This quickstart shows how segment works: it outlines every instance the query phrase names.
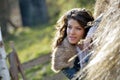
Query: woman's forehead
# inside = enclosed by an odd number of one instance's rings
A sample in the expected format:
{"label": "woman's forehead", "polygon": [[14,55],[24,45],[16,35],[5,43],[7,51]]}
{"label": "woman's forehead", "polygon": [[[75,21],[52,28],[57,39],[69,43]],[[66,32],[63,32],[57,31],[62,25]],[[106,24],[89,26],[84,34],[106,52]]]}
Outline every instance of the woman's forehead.
{"label": "woman's forehead", "polygon": [[75,26],[80,26],[81,27],[80,23],[76,20],[74,19],[69,19],[68,21],[68,25]]}

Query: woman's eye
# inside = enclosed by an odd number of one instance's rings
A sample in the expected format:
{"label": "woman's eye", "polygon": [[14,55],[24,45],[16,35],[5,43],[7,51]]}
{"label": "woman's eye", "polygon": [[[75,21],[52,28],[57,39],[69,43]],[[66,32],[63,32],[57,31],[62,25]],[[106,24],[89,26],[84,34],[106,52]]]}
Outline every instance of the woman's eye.
{"label": "woman's eye", "polygon": [[73,27],[69,26],[67,27],[71,29]]}
{"label": "woman's eye", "polygon": [[78,28],[75,29],[81,30],[82,29],[78,27]]}

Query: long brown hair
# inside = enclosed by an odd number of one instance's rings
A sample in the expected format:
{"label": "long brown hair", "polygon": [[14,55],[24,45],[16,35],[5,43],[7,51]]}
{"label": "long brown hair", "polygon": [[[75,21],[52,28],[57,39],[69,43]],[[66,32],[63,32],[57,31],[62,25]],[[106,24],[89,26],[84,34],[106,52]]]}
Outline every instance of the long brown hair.
{"label": "long brown hair", "polygon": [[94,20],[94,19],[90,11],[89,11],[85,9],[75,8],[73,9],[72,9],[68,11],[61,17],[60,18],[57,22],[56,27],[57,30],[54,41],[53,42],[53,51],[54,49],[54,48],[61,44],[61,43],[67,35],[66,31],[68,23],[68,20],[72,18],[73,19],[77,21],[85,30],[85,33],[86,35],[90,27],[86,25],[88,24],[87,23]]}

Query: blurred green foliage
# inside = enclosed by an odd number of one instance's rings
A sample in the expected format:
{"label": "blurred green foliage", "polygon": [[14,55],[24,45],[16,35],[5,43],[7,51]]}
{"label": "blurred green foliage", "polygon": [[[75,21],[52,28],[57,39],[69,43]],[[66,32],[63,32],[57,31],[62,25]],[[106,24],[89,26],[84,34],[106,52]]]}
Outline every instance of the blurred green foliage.
{"label": "blurred green foliage", "polygon": [[[31,27],[22,27],[15,31],[11,32],[11,36],[10,36],[4,40],[5,46],[7,52],[8,54],[11,50],[9,43],[10,41],[14,41],[15,47],[16,49],[21,62],[23,62],[22,63],[33,59],[41,55],[47,54],[51,52],[51,44],[54,34],[55,30],[54,26],[57,20],[65,11],[75,7],[86,8],[92,11],[93,13],[94,9],[95,0],[46,0],[48,8],[48,12],[50,17],[50,23],[43,25],[38,26],[30,28]],[[41,64],[31,69],[25,71],[25,75],[27,76],[28,80],[44,80],[44,77],[49,76],[51,76],[55,74],[55,73],[52,72],[50,68],[50,63],[45,63],[47,64]]]}
{"label": "blurred green foliage", "polygon": [[50,22],[53,22],[57,20],[58,18],[59,17],[65,12],[70,9],[75,8],[85,8],[91,11],[92,11],[93,14],[94,8],[95,7],[93,7],[95,3],[95,0],[51,0],[53,1],[49,0],[46,0],[48,9],[49,15],[52,21]]}

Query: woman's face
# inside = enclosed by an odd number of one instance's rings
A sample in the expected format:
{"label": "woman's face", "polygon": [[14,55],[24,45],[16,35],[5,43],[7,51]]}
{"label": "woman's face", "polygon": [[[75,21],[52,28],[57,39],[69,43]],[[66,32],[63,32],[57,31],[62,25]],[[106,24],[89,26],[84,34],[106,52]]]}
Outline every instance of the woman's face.
{"label": "woman's face", "polygon": [[68,19],[67,31],[67,35],[68,41],[72,44],[76,44],[81,40],[79,39],[83,39],[85,33],[85,29],[75,20],[74,19],[70,19],[69,21]]}

